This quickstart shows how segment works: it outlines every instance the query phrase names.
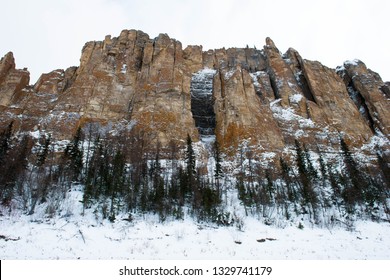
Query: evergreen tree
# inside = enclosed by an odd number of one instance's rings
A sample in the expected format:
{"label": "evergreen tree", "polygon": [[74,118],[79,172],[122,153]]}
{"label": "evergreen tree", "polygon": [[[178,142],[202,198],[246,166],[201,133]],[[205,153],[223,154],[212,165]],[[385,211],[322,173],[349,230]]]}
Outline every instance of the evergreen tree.
{"label": "evergreen tree", "polygon": [[314,211],[316,210],[317,198],[316,194],[314,190],[310,175],[306,162],[306,158],[305,154],[297,140],[295,140],[296,156],[296,160],[298,168],[299,176],[301,184],[302,190],[303,204],[306,205],[310,205]]}
{"label": "evergreen tree", "polygon": [[49,153],[49,148],[51,141],[51,135],[47,136],[49,137],[44,136],[42,137],[43,145],[37,154],[37,166],[40,167],[44,165],[46,161],[47,157]]}
{"label": "evergreen tree", "polygon": [[10,144],[7,150],[7,154],[4,160],[5,160],[0,173],[0,197],[2,205],[6,205],[13,199],[17,189],[18,189],[19,185],[23,185],[26,178],[26,172],[28,164],[28,157],[31,153],[32,143],[31,138],[26,135],[24,135],[22,139],[19,143],[14,143],[11,149]]}
{"label": "evergreen tree", "polygon": [[0,134],[0,167],[2,163],[3,165],[4,163],[6,154],[10,148],[11,143],[12,131],[13,125],[13,121],[11,121],[7,128]]}
{"label": "evergreen tree", "polygon": [[117,200],[120,193],[123,187],[125,180],[125,162],[124,157],[120,150],[116,150],[111,166],[110,176],[106,183],[107,185],[107,189],[110,195],[111,204],[110,211],[110,215],[109,217],[110,221],[114,221],[117,207],[119,202]]}
{"label": "evergreen tree", "polygon": [[217,219],[218,213],[217,208],[220,203],[220,200],[219,195],[217,191],[211,188],[208,182],[203,182],[201,186],[201,188],[200,192],[201,196],[200,200],[201,202],[199,206],[201,209],[199,215],[200,218],[207,221],[216,221]]}
{"label": "evergreen tree", "polygon": [[307,174],[308,178],[311,182],[313,185],[319,177],[318,174],[317,170],[314,167],[311,159],[309,150],[304,145],[304,153],[307,166]]}
{"label": "evergreen tree", "polygon": [[266,190],[269,197],[269,200],[272,201],[275,195],[275,190],[272,178],[271,177],[271,173],[269,169],[267,169],[265,173],[266,181],[267,181],[266,186]]}
{"label": "evergreen tree", "polygon": [[319,165],[320,175],[316,174],[318,175],[317,180],[318,178],[318,186],[320,186],[322,182],[322,186],[319,190],[320,195],[321,193],[321,199],[322,206],[326,208],[331,206],[331,202],[332,200],[327,193],[326,188],[329,184],[329,176],[326,164],[323,157],[321,152],[317,146],[317,152],[319,155],[318,161]]}
{"label": "evergreen tree", "polygon": [[302,149],[300,143],[295,138],[295,144],[296,158],[297,166],[301,176],[301,174],[307,177],[308,172],[306,164],[306,159],[305,154]]}
{"label": "evergreen tree", "polygon": [[157,145],[154,162],[153,163],[150,169],[151,179],[155,190],[159,184],[160,186],[160,181],[162,181],[162,177],[161,176],[162,170],[160,160],[160,143],[157,143]]}
{"label": "evergreen tree", "polygon": [[310,182],[308,176],[308,171],[307,169],[305,155],[298,141],[296,139],[295,141],[296,159],[299,175],[300,180],[302,188],[302,194],[305,203],[308,203],[310,199],[309,189],[310,187]]}
{"label": "evergreen tree", "polygon": [[326,165],[321,152],[318,150],[319,157],[318,161],[319,161],[321,177],[322,178],[323,186],[324,188],[326,185],[326,181],[328,178],[328,173]]}
{"label": "evergreen tree", "polygon": [[151,174],[152,180],[153,190],[151,194],[151,198],[153,202],[152,207],[154,211],[158,212],[161,221],[165,219],[165,198],[166,200],[164,181],[162,175],[162,169],[160,161],[160,143],[157,143],[157,146],[155,155],[155,159],[152,165],[151,170]]}
{"label": "evergreen tree", "polygon": [[66,148],[64,152],[65,158],[69,160],[68,161],[67,166],[70,172],[70,179],[73,181],[79,181],[82,173],[83,165],[83,154],[82,145],[83,141],[81,128],[79,126],[71,142]]}
{"label": "evergreen tree", "polygon": [[[36,163],[37,168],[38,166],[37,173],[37,184],[39,184],[38,188],[40,193],[39,195],[40,197],[41,203],[47,202],[46,201],[50,186],[53,184],[52,179],[52,170],[53,172],[52,164],[47,164],[49,154],[53,155],[51,150],[50,152],[51,138],[50,133],[48,136],[44,135],[41,137],[40,142],[44,142],[40,144],[40,148],[37,154]],[[32,211],[34,211],[34,207],[31,207]]]}
{"label": "evergreen tree", "polygon": [[332,200],[334,204],[334,205],[339,206],[341,197],[341,189],[340,185],[344,185],[344,179],[342,175],[335,169],[334,165],[331,165],[331,163],[328,163],[327,166],[328,173],[330,185],[332,189]]}
{"label": "evergreen tree", "polygon": [[390,191],[390,170],[389,166],[388,161],[386,161],[384,156],[378,151],[377,150],[376,154],[379,167],[382,173],[384,184],[388,191]]}
{"label": "evergreen tree", "polygon": [[287,191],[287,197],[290,202],[296,202],[297,196],[293,185],[293,181],[290,174],[291,170],[290,166],[287,163],[281,156],[279,159],[281,172],[281,176],[286,185]]}
{"label": "evergreen tree", "polygon": [[[13,170],[9,170],[10,166],[10,162],[11,158],[8,156],[11,145],[12,130],[13,122],[11,122],[8,126],[0,135],[0,170],[1,168],[0,175],[0,195],[1,203],[5,204],[5,203],[9,202],[10,194],[10,188],[9,184],[10,180],[10,176],[9,171],[13,172]],[[13,190],[13,185],[12,187],[11,193]]]}
{"label": "evergreen tree", "polygon": [[180,166],[179,165],[178,171],[178,175],[177,173],[178,179],[178,191],[174,193],[176,193],[178,201],[180,206],[184,206],[184,205],[186,201],[187,195],[190,191],[188,185],[188,176],[186,171]]}
{"label": "evergreen tree", "polygon": [[218,141],[215,141],[214,145],[214,149],[215,167],[214,176],[217,188],[217,192],[219,193],[220,196],[220,181],[223,175],[222,167],[221,162],[220,148],[219,147]]}
{"label": "evergreen tree", "polygon": [[187,180],[188,188],[192,190],[195,186],[195,182],[196,176],[195,178],[196,172],[196,159],[192,144],[192,140],[189,134],[187,136],[187,143],[186,156],[185,160],[186,162]]}
{"label": "evergreen tree", "polygon": [[346,178],[349,183],[345,187],[342,194],[345,201],[349,207],[350,211],[352,206],[356,203],[363,202],[363,190],[364,186],[368,186],[366,179],[362,172],[359,172],[359,169],[348,147],[343,138],[340,138],[340,145],[342,153],[345,166]]}
{"label": "evergreen tree", "polygon": [[85,186],[83,200],[84,204],[84,208],[88,206],[92,199],[97,199],[97,192],[96,187],[97,189],[98,180],[99,160],[101,159],[102,151],[102,145],[100,142],[100,137],[98,136],[94,141],[94,142],[86,172],[85,181]]}

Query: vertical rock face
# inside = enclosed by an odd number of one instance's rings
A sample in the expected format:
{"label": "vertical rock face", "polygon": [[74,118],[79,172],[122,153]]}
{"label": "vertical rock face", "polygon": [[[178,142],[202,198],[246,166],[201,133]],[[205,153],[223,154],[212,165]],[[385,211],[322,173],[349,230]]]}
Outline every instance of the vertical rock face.
{"label": "vertical rock face", "polygon": [[257,145],[260,150],[279,151],[284,147],[281,133],[268,104],[264,105],[256,94],[252,79],[249,72],[239,67],[234,70],[229,71],[221,69],[214,79],[214,90],[216,121],[216,136],[222,147],[229,148],[235,150],[241,142],[247,140],[252,145]]}
{"label": "vertical rock face", "polygon": [[320,62],[303,61],[302,65],[303,73],[308,84],[310,91],[316,102],[308,102],[309,113],[311,118],[314,122],[324,123],[334,128],[336,131],[345,133],[347,137],[358,143],[355,144],[361,144],[368,140],[371,135],[372,137],[372,132],[353,102],[349,97],[344,83],[334,70],[323,66]]}
{"label": "vertical rock face", "polygon": [[[144,56],[140,70],[136,77],[135,82],[136,85],[131,106],[132,115],[131,118],[136,121],[141,128],[148,130],[150,134],[164,146],[170,141],[179,142],[186,139],[187,134],[191,135],[194,139],[198,139],[198,134],[191,111],[191,98],[190,91],[191,79],[193,72],[187,71],[199,71],[201,66],[199,62],[200,50],[195,48],[191,50],[187,48],[186,52],[183,52],[181,43],[175,40],[170,38],[165,34],[160,34],[153,42],[149,41],[144,50]],[[194,54],[194,59],[189,55]]]}
{"label": "vertical rock face", "polygon": [[13,54],[12,52],[8,52],[0,61],[0,84],[2,84],[6,79],[10,71],[15,70],[15,63],[14,59]]}
{"label": "vertical rock face", "polygon": [[235,48],[210,50],[203,53],[203,67],[212,69],[213,68],[217,69],[220,68],[228,68],[232,69],[238,67],[240,67],[250,72],[263,71],[266,67],[266,62],[263,50],[259,50],[252,48],[247,47],[245,48]]}
{"label": "vertical rock face", "polygon": [[267,70],[270,76],[276,97],[281,99],[282,106],[287,107],[291,105],[295,101],[291,101],[290,98],[295,95],[303,95],[303,91],[299,86],[293,72],[276,47],[273,41],[269,38],[266,39],[266,44],[264,48],[267,60]]}
{"label": "vertical rock face", "polygon": [[348,86],[357,93],[356,97],[361,99],[364,107],[360,110],[366,112],[365,116],[374,129],[377,129],[389,137],[390,133],[390,103],[388,87],[382,80],[378,74],[368,69],[364,63],[358,60],[348,61],[344,63],[344,72],[340,75],[344,74],[344,78]]}
{"label": "vertical rock face", "polygon": [[[201,46],[188,46],[184,50],[180,42],[163,33],[153,39],[141,31],[125,30],[117,37],[106,36],[103,41],[89,42],[83,47],[79,66],[43,74],[34,86],[29,86],[29,73],[25,70],[16,70],[12,53],[8,53],[0,62],[0,124],[3,128],[12,120],[20,131],[39,129],[52,133],[55,139],[70,139],[77,127],[92,122],[97,122],[112,129],[138,131],[146,143],[152,146],[159,142],[166,148],[172,141],[178,145],[184,145],[188,133],[195,140],[199,140],[199,127],[205,128],[209,134],[215,134],[218,142],[227,152],[234,154],[241,142],[253,146],[258,153],[269,152],[281,153],[286,146],[293,144],[295,139],[299,139],[309,146],[323,145],[328,146],[337,145],[341,135],[354,147],[359,147],[368,142],[375,133],[382,132],[388,139],[390,131],[389,84],[383,83],[378,74],[371,71],[360,61],[348,62],[336,71],[317,62],[303,59],[296,50],[290,49],[282,56],[272,39],[267,38],[264,49],[246,48],[235,48],[204,51]],[[193,99],[207,90],[207,99]],[[209,73],[205,79],[200,78],[200,73]],[[203,123],[210,118],[214,119],[207,124]]]}
{"label": "vertical rock face", "polygon": [[12,101],[16,101],[20,96],[24,88],[28,86],[29,82],[29,73],[26,69],[22,70],[15,70],[15,63],[13,55],[10,51],[1,59],[0,64],[0,106],[6,106],[11,105]]}
{"label": "vertical rock face", "polygon": [[42,74],[34,86],[34,91],[39,92],[50,94],[60,94],[64,92],[68,87],[70,87],[74,79],[78,67],[71,67],[66,70],[58,69],[46,74]]}
{"label": "vertical rock face", "polygon": [[[201,56],[201,50],[196,48],[188,48],[184,53],[180,43],[163,34],[152,40],[144,32],[132,30],[125,30],[116,38],[106,37],[103,42],[88,42],[83,49],[79,67],[69,69],[64,72],[56,71],[42,76],[35,86],[35,90],[47,93],[57,93],[58,97],[50,115],[42,124],[47,129],[57,131],[59,137],[66,138],[73,132],[76,126],[89,122],[99,122],[105,125],[118,123],[127,124],[131,123],[148,134],[151,141],[160,141],[164,146],[172,139],[178,141],[185,138],[188,133],[196,139],[197,133],[191,113],[190,89],[191,73],[187,70],[198,71],[201,67],[201,62],[196,62],[196,55]],[[186,62],[185,56],[192,61]]]}
{"label": "vertical rock face", "polygon": [[254,73],[250,73],[251,77],[252,77],[253,83],[256,93],[260,98],[262,101],[262,103],[267,103],[271,102],[275,100],[275,94],[272,87],[271,81],[269,76],[266,72],[262,71],[258,71]]}

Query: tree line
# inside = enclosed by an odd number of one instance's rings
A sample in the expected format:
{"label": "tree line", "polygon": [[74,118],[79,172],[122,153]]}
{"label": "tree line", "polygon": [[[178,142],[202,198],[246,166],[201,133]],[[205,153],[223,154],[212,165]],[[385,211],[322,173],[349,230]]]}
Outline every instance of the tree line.
{"label": "tree line", "polygon": [[[27,214],[33,214],[38,204],[50,202],[47,208],[47,215],[55,215],[61,202],[66,196],[72,186],[77,185],[81,187],[83,194],[82,203],[83,211],[92,208],[104,218],[114,221],[119,213],[128,213],[129,219],[136,214],[154,213],[163,221],[169,218],[181,219],[188,215],[200,221],[212,222],[222,225],[229,225],[239,222],[235,214],[228,211],[227,189],[235,190],[247,215],[260,215],[266,222],[275,214],[289,219],[293,216],[308,215],[314,223],[322,223],[321,219],[328,210],[333,209],[347,215],[364,215],[373,219],[379,219],[380,211],[390,214],[386,201],[389,197],[390,175],[387,157],[379,148],[376,152],[376,164],[367,166],[357,162],[344,140],[340,137],[340,153],[341,165],[326,160],[320,150],[313,152],[296,140],[293,157],[287,158],[280,157],[274,165],[265,166],[254,157],[254,153],[249,149],[238,151],[237,173],[229,174],[223,168],[223,156],[217,143],[213,146],[213,154],[215,165],[213,175],[199,166],[191,137],[188,135],[184,151],[180,150],[173,142],[163,150],[158,141],[146,142],[145,131],[134,129],[129,132],[118,132],[115,136],[102,132],[98,124],[88,124],[83,129],[78,128],[73,137],[66,146],[61,149],[52,140],[50,135],[43,133],[37,139],[29,135],[14,135],[12,122],[0,135],[0,199],[3,206],[19,205]],[[311,158],[313,154],[319,155],[316,159]]]}
{"label": "tree line", "polygon": [[[384,152],[377,148],[376,153],[376,164],[365,165],[356,161],[344,139],[340,137],[340,151],[337,155],[338,162],[326,161],[323,155],[327,153],[318,148],[314,153],[295,139],[294,151],[296,155],[291,159],[279,157],[279,168],[264,168],[260,165],[251,165],[251,153],[247,151],[246,158],[248,163],[244,170],[238,175],[237,186],[239,196],[247,211],[259,213],[266,217],[270,212],[275,211],[289,219],[294,212],[296,216],[303,215],[308,215],[313,222],[318,224],[332,222],[323,220],[336,218],[329,214],[329,209],[347,218],[355,216],[368,217],[374,220],[382,220],[381,211],[385,213],[389,222],[390,213],[387,200],[390,196],[389,162]],[[311,154],[315,154],[319,157],[315,161]]]}
{"label": "tree line", "polygon": [[[126,212],[130,215],[140,213],[156,213],[163,222],[167,217],[182,218],[187,214],[199,220],[219,222],[221,206],[221,193],[214,180],[210,181],[197,166],[195,153],[191,137],[188,136],[184,155],[172,142],[168,152],[162,153],[160,143],[156,143],[154,149],[150,150],[151,143],[146,143],[143,131],[119,134],[115,136],[100,133],[98,125],[92,124],[82,129],[78,128],[71,141],[61,151],[57,151],[49,135],[43,134],[36,140],[28,134],[16,137],[12,133],[12,123],[0,135],[1,146],[0,151],[0,197],[2,206],[11,206],[11,202],[16,202],[29,214],[33,214],[37,204],[44,203],[49,199],[59,204],[73,185],[80,185],[83,189],[83,209],[97,208],[102,217],[114,221],[118,213]],[[54,203],[49,212],[55,214],[57,204]]]}

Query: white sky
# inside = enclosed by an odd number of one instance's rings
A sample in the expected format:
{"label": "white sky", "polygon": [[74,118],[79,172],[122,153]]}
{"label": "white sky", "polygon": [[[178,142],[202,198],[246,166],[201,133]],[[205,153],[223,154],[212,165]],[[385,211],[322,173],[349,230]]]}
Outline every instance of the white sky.
{"label": "white sky", "polygon": [[17,68],[27,67],[31,74],[31,84],[35,82],[41,74],[60,68],[64,69],[70,66],[78,66],[82,47],[88,41],[104,39],[105,35],[119,36],[121,29],[137,29],[148,33],[152,39],[162,32],[182,42],[183,48],[188,45],[203,45],[204,50],[214,48],[255,46],[259,49],[263,47],[267,36],[271,37],[283,54],[290,46],[299,51],[303,58],[320,61],[325,65],[333,68],[342,64],[345,60],[360,59],[370,68],[380,74],[385,81],[390,81],[390,44],[388,15],[390,10],[390,1],[380,0],[252,0],[128,0],[0,0],[1,13],[0,20],[0,58],[10,51],[14,52]]}

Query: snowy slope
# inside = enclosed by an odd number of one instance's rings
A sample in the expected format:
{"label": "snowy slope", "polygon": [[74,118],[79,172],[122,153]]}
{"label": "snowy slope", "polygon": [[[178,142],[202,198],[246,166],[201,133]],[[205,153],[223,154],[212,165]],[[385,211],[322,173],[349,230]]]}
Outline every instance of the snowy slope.
{"label": "snowy slope", "polygon": [[113,224],[96,216],[91,209],[82,215],[81,191],[73,190],[62,204],[60,214],[50,219],[44,213],[43,204],[34,215],[26,216],[15,210],[9,214],[8,209],[1,209],[0,224],[0,259],[282,259],[390,259],[390,224],[358,221],[352,231],[340,226],[332,228],[313,228],[303,222],[304,229],[300,229],[294,224],[287,225],[283,228],[268,226],[253,218],[243,218],[243,228],[231,227],[216,227],[211,224],[200,224],[187,217],[184,221],[169,221],[162,223],[152,215],[135,217],[131,222],[119,217]]}

